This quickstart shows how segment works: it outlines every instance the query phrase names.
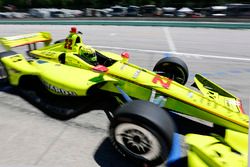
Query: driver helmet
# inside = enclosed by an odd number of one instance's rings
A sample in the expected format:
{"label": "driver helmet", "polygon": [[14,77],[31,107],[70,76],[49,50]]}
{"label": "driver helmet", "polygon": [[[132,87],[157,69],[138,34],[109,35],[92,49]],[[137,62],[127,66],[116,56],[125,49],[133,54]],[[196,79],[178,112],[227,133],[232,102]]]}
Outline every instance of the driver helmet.
{"label": "driver helmet", "polygon": [[77,28],[75,27],[71,27],[71,29],[68,36],[66,37],[68,38],[72,38],[73,35],[77,34]]}
{"label": "driver helmet", "polygon": [[71,27],[70,33],[75,34],[77,33],[77,28],[75,27]]}
{"label": "driver helmet", "polygon": [[85,57],[85,58],[91,62],[96,62],[97,60],[97,58],[96,53],[94,49],[88,46],[84,47],[81,49],[82,54],[81,55]]}

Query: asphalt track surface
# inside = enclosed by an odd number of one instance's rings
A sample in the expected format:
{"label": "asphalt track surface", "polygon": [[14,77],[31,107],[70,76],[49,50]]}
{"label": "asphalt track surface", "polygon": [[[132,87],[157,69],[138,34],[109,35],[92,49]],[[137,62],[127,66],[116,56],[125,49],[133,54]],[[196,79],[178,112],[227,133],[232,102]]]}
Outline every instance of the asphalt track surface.
{"label": "asphalt track surface", "polygon": [[[190,77],[187,85],[192,84],[194,74],[200,73],[212,80],[242,99],[246,114],[249,113],[250,77],[250,56],[249,52],[250,40],[250,30],[209,29],[195,28],[142,27],[110,26],[78,26],[78,29],[83,32],[84,42],[99,49],[111,51],[119,53],[126,51],[130,53],[130,62],[152,70],[157,61],[165,56],[177,56],[181,58],[189,65]],[[44,167],[94,167],[99,166],[103,167],[130,166],[135,166],[133,163],[126,160],[115,151],[108,139],[108,128],[109,122],[103,111],[94,111],[87,113],[65,122],[56,120],[47,116],[20,97],[8,91],[8,87],[0,90],[0,167],[31,167],[35,166]],[[56,40],[65,38],[71,26],[47,25],[0,25],[1,37],[6,36],[43,31],[48,31],[52,33],[54,39]],[[23,52],[20,48],[16,50]]]}

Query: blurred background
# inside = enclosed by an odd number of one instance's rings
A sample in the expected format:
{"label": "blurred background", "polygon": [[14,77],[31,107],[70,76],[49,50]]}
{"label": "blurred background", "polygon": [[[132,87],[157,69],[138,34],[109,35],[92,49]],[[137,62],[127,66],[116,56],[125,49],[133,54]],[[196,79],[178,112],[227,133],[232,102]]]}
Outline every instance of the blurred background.
{"label": "blurred background", "polygon": [[0,18],[64,18],[72,18],[79,17],[77,18],[92,17],[147,17],[176,18],[219,18],[250,18],[250,0],[238,1],[240,0],[201,0],[197,1],[187,0],[178,1],[174,0],[107,0],[0,0]]}
{"label": "blurred background", "polygon": [[[250,0],[202,0],[196,1],[184,0],[78,0],[0,0],[0,25],[1,37],[43,31],[51,32],[54,40],[64,39],[72,25],[76,24],[78,29],[83,32],[86,43],[101,50],[109,51],[119,54],[125,51],[129,51],[131,55],[130,62],[151,70],[157,61],[165,56],[178,56],[188,64],[190,73],[188,85],[192,85],[194,74],[200,73],[223,87],[242,99],[246,114],[250,114],[250,92],[249,88],[250,82],[249,50],[250,42],[250,24],[246,23],[240,28],[239,24],[229,23],[230,26],[213,24],[208,21],[222,21],[249,22],[250,16]],[[7,87],[0,91],[0,167],[30,167],[34,166],[47,167],[66,167],[70,166],[79,167],[86,166],[97,167],[120,166],[118,167],[137,166],[116,152],[108,138],[108,130],[109,122],[104,112],[99,110],[84,114],[65,122],[58,121],[46,116],[39,110]],[[93,25],[89,22],[83,25],[70,19],[88,20],[97,19],[104,20],[108,19],[125,20],[168,20],[195,21],[206,21],[211,26],[205,25],[198,27],[187,25],[185,29],[182,23],[180,27],[154,26],[114,26],[115,24],[101,27],[101,23]],[[51,26],[47,26],[39,19],[46,20],[61,19],[64,24],[48,22]],[[186,156],[186,145],[182,135],[182,157]],[[32,20],[29,25],[24,25],[24,20]],[[19,53],[25,52],[23,47],[18,49]]]}

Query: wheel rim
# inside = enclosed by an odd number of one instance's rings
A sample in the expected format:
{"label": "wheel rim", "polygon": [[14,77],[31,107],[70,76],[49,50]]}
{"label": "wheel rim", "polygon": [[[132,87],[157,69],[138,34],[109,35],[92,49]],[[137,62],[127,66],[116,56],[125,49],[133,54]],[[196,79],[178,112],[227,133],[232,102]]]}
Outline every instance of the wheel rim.
{"label": "wheel rim", "polygon": [[186,80],[186,77],[184,76],[186,76],[184,71],[182,70],[183,69],[177,66],[176,68],[176,72],[177,72],[176,76],[174,76],[174,80],[179,83],[181,84],[185,84]]}
{"label": "wheel rim", "polygon": [[162,64],[163,69],[159,72],[159,74],[169,78],[179,83],[184,85],[186,81],[186,75],[184,71],[181,67],[169,64],[170,63],[164,63],[166,64]]}
{"label": "wheel rim", "polygon": [[128,152],[132,154],[143,158],[148,160],[152,160],[158,157],[161,151],[161,147],[157,137],[148,130],[144,128],[134,124],[128,123],[122,123],[117,126],[115,130],[115,138],[118,143]]}
{"label": "wheel rim", "polygon": [[4,66],[3,65],[1,61],[0,63],[0,80],[8,79],[7,78],[8,76]]}

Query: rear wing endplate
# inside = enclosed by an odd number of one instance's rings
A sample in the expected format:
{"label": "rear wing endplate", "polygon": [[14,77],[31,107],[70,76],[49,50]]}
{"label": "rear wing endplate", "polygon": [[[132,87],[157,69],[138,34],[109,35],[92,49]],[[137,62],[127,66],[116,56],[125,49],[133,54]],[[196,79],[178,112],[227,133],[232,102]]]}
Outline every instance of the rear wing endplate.
{"label": "rear wing endplate", "polygon": [[196,85],[199,89],[205,96],[209,96],[209,94],[216,94],[227,97],[232,98],[238,99],[237,98],[237,97],[232,94],[224,89],[218,85],[214,83],[206,78],[199,74],[196,74],[194,80]]}
{"label": "rear wing endplate", "polygon": [[34,33],[19,35],[15,36],[7,37],[0,38],[0,42],[4,47],[7,50],[11,50],[11,48],[20,46],[29,45],[29,49],[30,49],[30,45],[33,44],[40,42],[44,42],[45,47],[46,46],[49,45],[52,39],[51,36],[51,34],[47,32],[37,32],[39,33]]}
{"label": "rear wing endplate", "polygon": [[243,106],[242,108],[242,103],[240,99],[224,89],[218,85],[214,83],[206,78],[199,74],[196,74],[194,79],[195,83],[193,86],[197,87],[203,94],[204,96],[220,101],[220,103],[226,104],[229,108],[230,105],[231,109],[232,109],[236,107],[238,109],[235,111],[241,111],[239,112],[244,113]]}

